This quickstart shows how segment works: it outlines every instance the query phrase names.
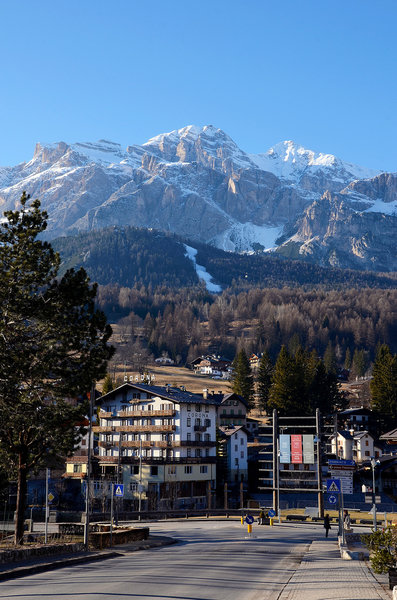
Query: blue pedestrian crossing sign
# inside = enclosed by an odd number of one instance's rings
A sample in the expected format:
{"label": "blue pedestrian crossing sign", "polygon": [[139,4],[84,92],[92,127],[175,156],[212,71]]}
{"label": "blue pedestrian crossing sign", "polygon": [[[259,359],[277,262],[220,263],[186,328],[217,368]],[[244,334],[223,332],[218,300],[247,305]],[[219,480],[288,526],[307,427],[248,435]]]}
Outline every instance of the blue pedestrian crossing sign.
{"label": "blue pedestrian crossing sign", "polygon": [[334,503],[335,505],[337,501],[337,497],[334,495],[330,495],[328,498],[328,502],[333,505]]}
{"label": "blue pedestrian crossing sign", "polygon": [[341,493],[341,483],[340,479],[327,479],[327,492],[330,493]]}
{"label": "blue pedestrian crossing sign", "polygon": [[268,516],[271,518],[273,518],[276,514],[274,510],[272,509],[271,508],[268,512]]}
{"label": "blue pedestrian crossing sign", "polygon": [[114,496],[117,497],[123,497],[124,493],[124,484],[114,484]]}

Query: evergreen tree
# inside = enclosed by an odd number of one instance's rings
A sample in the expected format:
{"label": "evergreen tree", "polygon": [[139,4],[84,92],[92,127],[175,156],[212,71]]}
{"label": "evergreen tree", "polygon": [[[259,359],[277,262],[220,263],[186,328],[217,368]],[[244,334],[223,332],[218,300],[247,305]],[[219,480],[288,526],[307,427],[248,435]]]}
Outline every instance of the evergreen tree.
{"label": "evergreen tree", "polygon": [[352,372],[355,377],[363,377],[367,371],[368,365],[367,356],[364,350],[359,350],[356,348],[353,355],[352,366]]}
{"label": "evergreen tree", "polygon": [[108,373],[107,373],[104,379],[102,389],[102,395],[104,395],[113,390],[115,386],[114,387],[114,382],[110,374]]}
{"label": "evergreen tree", "polygon": [[274,369],[271,388],[269,394],[268,409],[272,410],[276,409],[281,416],[298,416],[306,414],[307,408],[305,405],[305,399],[301,397],[304,392],[303,377],[303,373],[297,369],[297,365],[295,359],[291,357],[284,345],[280,351]]}
{"label": "evergreen tree", "polygon": [[267,410],[270,389],[271,385],[274,366],[267,351],[264,351],[261,358],[259,365],[257,376],[257,388],[259,399],[259,405],[262,410]]}
{"label": "evergreen tree", "polygon": [[248,357],[244,349],[241,349],[238,353],[233,362],[233,373],[231,385],[233,392],[242,396],[248,404],[249,409],[253,407],[254,391],[254,382]]}
{"label": "evergreen tree", "polygon": [[352,361],[351,352],[349,347],[347,347],[345,355],[344,367],[346,370],[350,370],[351,369]]}
{"label": "evergreen tree", "polygon": [[337,372],[337,362],[335,352],[333,345],[331,341],[329,341],[326,349],[324,355],[324,364],[327,372],[336,374]]}
{"label": "evergreen tree", "polygon": [[381,429],[385,432],[385,429],[390,429],[395,426],[397,415],[397,356],[391,354],[389,347],[383,344],[379,349],[373,367],[373,377],[371,381],[370,386],[372,400],[371,404],[372,408],[378,415]]}
{"label": "evergreen tree", "polygon": [[107,361],[111,357],[113,349],[107,344],[112,332],[103,313],[95,308],[96,285],[91,286],[84,270],[68,270],[62,278],[57,278],[60,262],[59,256],[47,242],[37,238],[46,229],[46,213],[40,210],[40,202],[36,200],[29,204],[29,197],[24,193],[21,199],[21,210],[5,212],[6,221],[0,226],[0,447],[0,467],[17,480],[17,493],[15,543],[23,543],[24,515],[26,503],[27,478],[31,470],[48,465],[52,457],[63,457],[72,452],[83,430],[77,423],[83,422],[87,407],[83,402],[74,406],[65,398],[84,396],[91,387],[92,382],[105,374]]}

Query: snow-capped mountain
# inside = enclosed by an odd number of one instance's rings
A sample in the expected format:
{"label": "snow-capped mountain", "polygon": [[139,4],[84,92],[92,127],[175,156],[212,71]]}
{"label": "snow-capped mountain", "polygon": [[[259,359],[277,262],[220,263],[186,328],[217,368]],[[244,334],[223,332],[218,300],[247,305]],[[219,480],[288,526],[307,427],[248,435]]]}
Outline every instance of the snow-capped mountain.
{"label": "snow-capped mountain", "polygon": [[37,144],[32,160],[13,167],[0,168],[0,210],[16,207],[23,190],[40,199],[49,216],[48,236],[53,237],[115,225],[131,225],[173,231],[191,239],[211,243],[223,249],[236,251],[273,250],[287,256],[347,267],[382,270],[397,270],[396,234],[397,230],[397,174],[382,173],[347,163],[330,154],[315,153],[289,141],[281,142],[262,154],[249,154],[240,149],[226,133],[212,126],[199,127],[190,126],[150,138],[145,144],[128,146],[125,150],[114,142]]}

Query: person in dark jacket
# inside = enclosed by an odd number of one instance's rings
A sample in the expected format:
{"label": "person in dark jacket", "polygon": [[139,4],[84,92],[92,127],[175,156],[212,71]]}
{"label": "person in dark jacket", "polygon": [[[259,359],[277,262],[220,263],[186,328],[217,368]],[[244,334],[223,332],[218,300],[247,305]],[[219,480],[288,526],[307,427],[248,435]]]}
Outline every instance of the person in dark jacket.
{"label": "person in dark jacket", "polygon": [[324,526],[326,533],[326,537],[328,537],[328,534],[331,527],[330,520],[330,518],[328,514],[326,514],[324,518]]}

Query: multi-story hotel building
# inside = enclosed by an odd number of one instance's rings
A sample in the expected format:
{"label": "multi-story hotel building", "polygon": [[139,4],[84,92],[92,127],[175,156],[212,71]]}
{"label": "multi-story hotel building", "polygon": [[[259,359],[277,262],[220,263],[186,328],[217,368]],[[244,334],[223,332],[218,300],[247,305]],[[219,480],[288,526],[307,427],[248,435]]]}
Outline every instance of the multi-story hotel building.
{"label": "multi-story hotel building", "polygon": [[[141,497],[142,509],[150,510],[188,507],[205,508],[210,506],[212,493],[215,489],[216,473],[216,413],[218,401],[210,396],[204,398],[179,389],[131,383],[124,384],[100,398],[98,414],[99,425],[92,427],[97,439],[97,451],[93,461],[98,464],[93,478],[97,497],[103,492],[111,481],[124,484],[124,499],[129,500],[132,508]],[[69,459],[71,468],[73,459]]]}

